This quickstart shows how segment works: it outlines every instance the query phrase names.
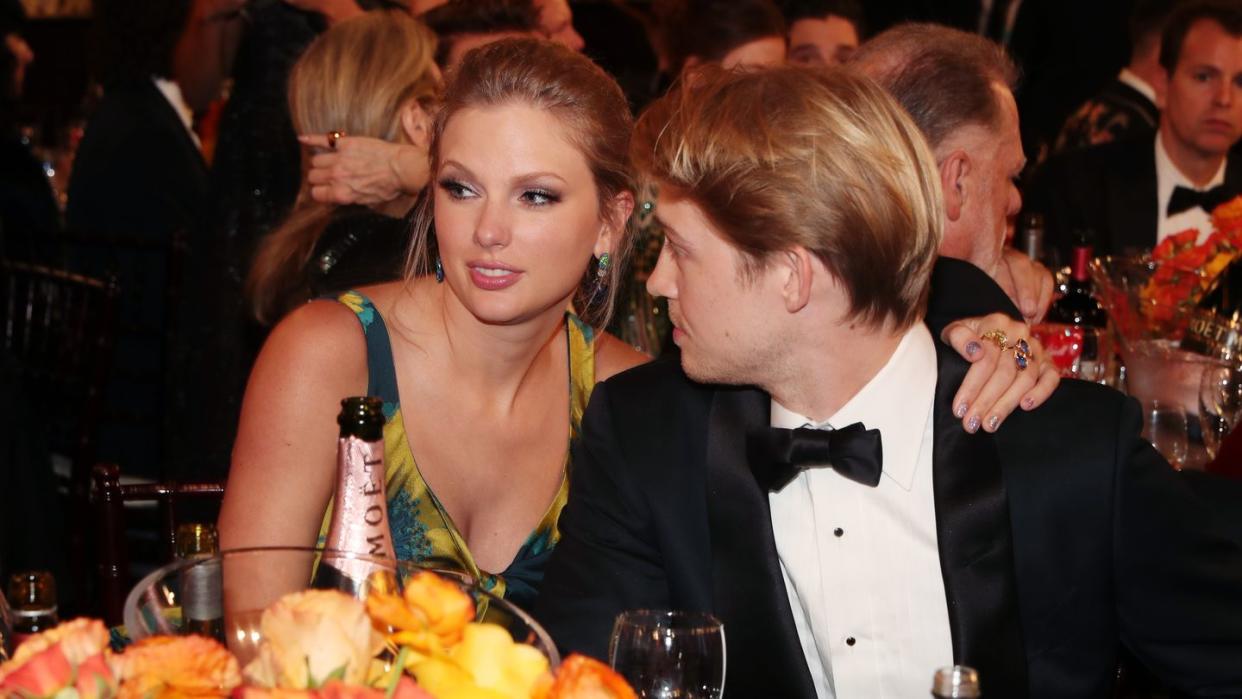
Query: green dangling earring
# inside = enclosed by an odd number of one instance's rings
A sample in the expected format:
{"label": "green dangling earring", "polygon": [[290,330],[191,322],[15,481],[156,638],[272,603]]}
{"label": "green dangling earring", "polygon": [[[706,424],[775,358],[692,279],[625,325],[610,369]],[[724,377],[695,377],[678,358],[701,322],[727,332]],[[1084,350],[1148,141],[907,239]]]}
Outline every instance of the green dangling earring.
{"label": "green dangling earring", "polygon": [[437,255],[434,261],[434,273],[437,283],[444,283],[445,275],[440,257]]}
{"label": "green dangling earring", "polygon": [[606,252],[599,256],[596,274],[597,278],[601,279],[605,277],[610,266],[611,262],[610,254]]}

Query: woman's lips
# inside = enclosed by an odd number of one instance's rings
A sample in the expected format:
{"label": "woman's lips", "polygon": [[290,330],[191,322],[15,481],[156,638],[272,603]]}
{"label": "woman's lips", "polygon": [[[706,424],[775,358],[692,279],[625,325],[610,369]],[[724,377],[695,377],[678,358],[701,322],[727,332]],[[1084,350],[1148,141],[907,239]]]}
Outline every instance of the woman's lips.
{"label": "woman's lips", "polygon": [[513,285],[520,279],[522,272],[505,266],[495,265],[473,264],[469,266],[471,281],[478,288],[490,291],[503,289]]}

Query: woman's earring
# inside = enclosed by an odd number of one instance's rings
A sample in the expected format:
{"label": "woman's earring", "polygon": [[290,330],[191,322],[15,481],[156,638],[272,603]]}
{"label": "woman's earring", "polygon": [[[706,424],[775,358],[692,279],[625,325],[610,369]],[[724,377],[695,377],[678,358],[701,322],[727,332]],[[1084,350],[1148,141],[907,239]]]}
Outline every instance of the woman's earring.
{"label": "woman's earring", "polygon": [[437,283],[443,283],[445,276],[444,271],[440,257],[437,255],[434,261],[434,272]]}
{"label": "woman's earring", "polygon": [[597,268],[596,277],[601,279],[606,276],[608,268],[609,268],[611,261],[609,253],[605,252],[599,256]]}

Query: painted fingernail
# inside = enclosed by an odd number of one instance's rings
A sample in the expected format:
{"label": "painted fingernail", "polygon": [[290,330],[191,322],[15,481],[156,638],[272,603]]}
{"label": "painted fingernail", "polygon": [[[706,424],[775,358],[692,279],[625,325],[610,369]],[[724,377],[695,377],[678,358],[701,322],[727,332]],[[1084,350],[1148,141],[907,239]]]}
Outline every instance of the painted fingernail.
{"label": "painted fingernail", "polygon": [[981,349],[981,345],[976,341],[972,341],[967,344],[966,349],[967,356],[974,356],[979,353]]}
{"label": "painted fingernail", "polygon": [[1022,400],[1022,405],[1024,409],[1029,410],[1033,409],[1034,405],[1034,401],[1033,398],[1027,397]]}
{"label": "painted fingernail", "polygon": [[988,420],[988,431],[993,432],[998,428],[1001,419],[997,416],[991,416]]}
{"label": "painted fingernail", "polygon": [[965,417],[966,413],[968,409],[968,404],[965,402],[960,402],[956,407],[954,411],[955,416],[959,419]]}
{"label": "painted fingernail", "polygon": [[980,425],[980,418],[977,416],[972,416],[968,422],[966,426],[966,430],[971,433],[975,433],[979,429]]}

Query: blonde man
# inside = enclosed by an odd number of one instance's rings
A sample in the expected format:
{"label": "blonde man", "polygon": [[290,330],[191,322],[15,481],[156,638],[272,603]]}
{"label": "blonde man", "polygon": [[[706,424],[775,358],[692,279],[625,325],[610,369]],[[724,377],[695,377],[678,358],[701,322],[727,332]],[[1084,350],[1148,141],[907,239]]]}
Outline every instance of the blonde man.
{"label": "blonde man", "polygon": [[[648,288],[668,299],[682,366],[656,362],[598,385],[586,414],[561,530],[564,536],[547,571],[536,613],[564,649],[603,655],[615,614],[631,608],[709,610],[725,623],[729,697],[924,697],[935,668],[956,662],[978,667],[988,696],[1097,697],[1112,690],[1121,640],[1176,687],[1237,695],[1242,683],[1242,547],[1215,532],[1172,469],[1140,437],[1135,403],[1098,385],[1066,381],[1040,410],[988,421],[982,434],[961,431],[964,362],[922,323],[943,220],[939,175],[930,151],[909,117],[875,83],[846,71],[785,68],[750,74],[717,74],[663,100],[640,121],[634,148],[644,169],[661,184],[657,211],[668,241]],[[989,332],[987,338],[1007,348],[1000,365],[1028,379],[1009,388],[1001,403],[1043,396],[1020,338]]]}

